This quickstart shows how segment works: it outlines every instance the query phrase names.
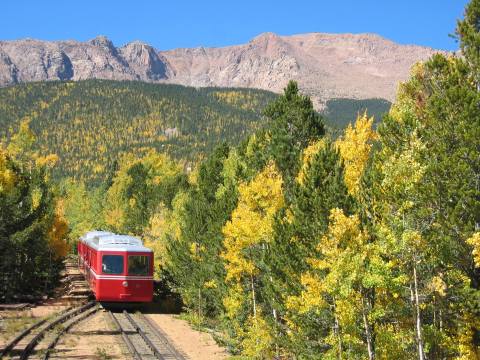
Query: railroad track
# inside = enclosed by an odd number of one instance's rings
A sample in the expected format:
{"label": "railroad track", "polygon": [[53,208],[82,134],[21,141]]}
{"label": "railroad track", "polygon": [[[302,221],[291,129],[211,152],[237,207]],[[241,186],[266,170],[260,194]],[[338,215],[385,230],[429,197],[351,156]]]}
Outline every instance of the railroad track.
{"label": "railroad track", "polygon": [[55,297],[57,302],[70,304],[81,303],[92,299],[92,292],[90,288],[78,266],[78,258],[74,256],[68,256],[63,263],[65,267],[61,274],[60,286],[55,291],[56,295]]}
{"label": "railroad track", "polygon": [[166,360],[176,359],[179,360],[185,360],[185,357],[172,346],[163,332],[159,329],[146,317],[140,313],[129,313],[125,310],[120,313],[115,313],[108,311],[110,317],[120,333],[130,352],[134,359],[139,360],[161,359]]}
{"label": "railroad track", "polygon": [[82,306],[74,308],[67,309],[61,312],[55,317],[51,319],[44,319],[32,325],[8,343],[0,353],[0,360],[8,355],[12,359],[16,359],[25,360],[32,356],[35,348],[40,342],[45,341],[47,346],[42,350],[42,356],[37,357],[45,360],[49,358],[51,351],[55,346],[61,336],[69,330],[72,326],[94,314],[99,309],[95,302],[92,301]]}

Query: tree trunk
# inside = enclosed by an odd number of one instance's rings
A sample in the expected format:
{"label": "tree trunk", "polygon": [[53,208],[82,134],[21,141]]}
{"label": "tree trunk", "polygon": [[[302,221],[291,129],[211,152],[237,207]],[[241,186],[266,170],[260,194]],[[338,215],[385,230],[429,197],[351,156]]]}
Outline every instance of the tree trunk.
{"label": "tree trunk", "polygon": [[369,323],[366,309],[366,305],[365,303],[369,301],[364,299],[364,295],[362,293],[362,313],[364,324],[365,333],[366,337],[369,360],[374,360],[375,358],[375,354],[373,345],[373,341],[371,327]]}
{"label": "tree trunk", "polygon": [[338,318],[336,312],[335,299],[334,302],[333,308],[334,312],[334,322],[335,320],[334,327],[334,334],[336,335],[338,342],[338,359],[341,360],[342,360],[343,354],[342,344],[340,332],[340,328]]}
{"label": "tree trunk", "polygon": [[421,329],[421,319],[419,299],[418,288],[418,282],[416,264],[414,259],[413,271],[413,275],[414,285],[412,296],[414,304],[415,310],[416,335],[417,339],[418,355],[419,360],[425,360],[424,352],[422,336]]}
{"label": "tree trunk", "polygon": [[256,316],[256,303],[255,294],[254,279],[253,275],[250,275],[251,281],[252,298],[253,306],[253,313],[254,319]]}
{"label": "tree trunk", "polygon": [[202,316],[201,309],[201,288],[199,285],[198,292],[198,312],[199,322]]}

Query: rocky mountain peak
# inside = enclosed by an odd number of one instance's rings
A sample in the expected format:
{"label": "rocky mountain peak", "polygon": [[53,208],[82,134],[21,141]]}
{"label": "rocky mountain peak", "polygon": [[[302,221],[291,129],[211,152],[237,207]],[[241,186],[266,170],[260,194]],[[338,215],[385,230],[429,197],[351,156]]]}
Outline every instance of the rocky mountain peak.
{"label": "rocky mountain peak", "polygon": [[291,78],[297,80],[302,91],[311,96],[318,109],[331,98],[384,98],[392,101],[399,81],[407,79],[412,64],[428,58],[437,51],[426,47],[397,44],[376,34],[337,34],[313,33],[285,36],[268,32],[258,35],[246,44],[216,48],[199,47],[192,49],[177,49],[166,51],[157,51],[149,45],[140,41],[134,41],[118,48],[104,35],[86,42],[70,41],[52,42],[37,40],[0,41],[0,86],[12,85],[20,82],[50,80],[76,80],[92,78],[123,80],[139,80],[151,82],[166,82],[192,86],[252,87],[281,92]]}
{"label": "rocky mountain peak", "polygon": [[103,35],[100,35],[87,42],[94,46],[102,47],[110,49],[115,49],[115,47],[113,44],[113,43],[107,36]]}
{"label": "rocky mountain peak", "polygon": [[250,42],[253,43],[261,43],[271,41],[277,41],[281,40],[281,37],[275,33],[273,32],[264,32],[254,37]]}

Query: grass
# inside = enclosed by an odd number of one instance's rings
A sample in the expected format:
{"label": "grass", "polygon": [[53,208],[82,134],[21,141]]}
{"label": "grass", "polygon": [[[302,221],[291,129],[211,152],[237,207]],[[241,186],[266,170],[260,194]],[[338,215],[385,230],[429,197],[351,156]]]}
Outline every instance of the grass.
{"label": "grass", "polygon": [[0,335],[5,339],[9,339],[11,338],[35,323],[36,322],[42,320],[39,318],[33,318],[29,311],[19,311],[17,312],[9,312],[9,317],[2,316],[1,320]]}
{"label": "grass", "polygon": [[104,348],[97,347],[95,353],[96,359],[101,360],[108,360],[112,359],[110,355],[108,355],[108,354]]}

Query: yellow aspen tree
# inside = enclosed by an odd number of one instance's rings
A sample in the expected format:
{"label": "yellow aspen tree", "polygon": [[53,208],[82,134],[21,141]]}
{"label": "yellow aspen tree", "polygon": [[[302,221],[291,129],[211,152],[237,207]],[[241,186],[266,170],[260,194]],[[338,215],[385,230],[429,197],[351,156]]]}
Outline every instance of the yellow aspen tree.
{"label": "yellow aspen tree", "polygon": [[16,179],[15,173],[11,167],[11,163],[8,160],[8,153],[0,148],[0,193],[10,191],[14,187]]}
{"label": "yellow aspen tree", "polygon": [[373,141],[378,138],[372,127],[374,119],[373,117],[368,117],[366,111],[363,115],[358,116],[354,126],[353,127],[350,123],[345,131],[344,136],[336,141],[336,145],[345,164],[345,180],[350,194],[355,195],[358,191],[360,179],[362,175],[370,154]]}
{"label": "yellow aspen tree", "polygon": [[68,245],[66,240],[69,229],[67,220],[65,219],[64,210],[64,201],[60,199],[57,203],[53,221],[52,225],[48,233],[48,240],[49,246],[53,254],[54,259],[58,259],[66,256],[68,252]]}
{"label": "yellow aspen tree", "polygon": [[[307,259],[313,270],[301,275],[301,282],[304,288],[301,294],[287,299],[287,306],[291,310],[303,313],[324,308],[332,309],[333,321],[331,333],[326,340],[332,349],[326,352],[326,358],[350,358],[355,353],[365,350],[370,360],[374,358],[372,339],[371,310],[371,304],[367,304],[369,299],[366,295],[366,284],[380,285],[384,282],[383,274],[385,267],[379,255],[380,251],[376,245],[368,242],[369,237],[366,231],[361,230],[360,221],[357,215],[346,216],[341,209],[331,209],[330,222],[327,233],[323,236],[317,247],[318,257]],[[356,324],[363,323],[363,329]],[[374,266],[369,267],[373,262]]]}
{"label": "yellow aspen tree", "polygon": [[475,232],[466,242],[470,245],[471,245],[473,249],[472,252],[474,259],[476,267],[480,267],[480,232]]}
{"label": "yellow aspen tree", "polygon": [[145,230],[144,237],[145,245],[154,251],[154,262],[155,266],[154,275],[158,280],[162,268],[165,266],[167,249],[166,251],[165,237],[167,233],[171,233],[171,228],[173,224],[171,211],[162,205],[160,207],[150,218],[148,226]]}
{"label": "yellow aspen tree", "polygon": [[259,308],[257,316],[250,315],[245,325],[244,338],[242,342],[243,355],[253,359],[270,359],[274,358],[274,353],[271,349],[271,345],[273,342],[273,337],[269,325],[261,314],[261,310]]}
{"label": "yellow aspen tree", "polygon": [[[226,271],[226,281],[229,287],[229,295],[223,300],[227,311],[235,322],[238,313],[248,299],[242,296],[242,292],[248,292],[251,306],[249,317],[253,330],[257,329],[262,335],[266,330],[266,324],[260,319],[261,309],[257,309],[256,288],[256,277],[260,275],[259,263],[266,252],[266,247],[271,242],[273,235],[273,226],[274,216],[284,203],[282,188],[282,179],[274,165],[271,161],[251,182],[239,185],[239,198],[237,207],[232,213],[231,220],[227,222],[223,228],[225,250],[222,254]],[[243,334],[247,352],[252,351],[251,345],[252,341],[266,351],[271,346],[270,342],[260,344],[257,332],[250,331]]]}
{"label": "yellow aspen tree", "polygon": [[29,125],[31,120],[28,118],[24,118],[21,122],[18,132],[12,136],[8,145],[7,150],[13,157],[18,159],[30,161],[32,156],[32,147],[36,140],[36,138]]}
{"label": "yellow aspen tree", "polygon": [[253,253],[259,250],[255,247],[270,242],[273,234],[273,226],[274,215],[283,205],[282,180],[273,163],[269,163],[266,168],[249,183],[240,185],[238,207],[232,212],[232,219],[226,223],[223,229],[225,250],[222,255],[225,261],[226,281],[240,282],[244,278],[250,278],[252,289],[253,312],[255,315],[255,292],[253,279],[259,271],[254,261]]}
{"label": "yellow aspen tree", "polygon": [[384,199],[384,227],[389,229],[394,240],[391,249],[392,253],[397,253],[398,261],[402,271],[409,279],[410,297],[414,321],[414,328],[418,359],[425,360],[425,344],[423,326],[422,312],[425,307],[422,293],[425,289],[421,287],[428,275],[421,272],[426,261],[425,256],[428,245],[420,230],[419,220],[415,211],[420,207],[421,195],[419,189],[427,167],[417,158],[426,148],[415,130],[407,138],[408,144],[405,148],[394,151],[384,147],[381,154],[383,159],[381,166],[383,177],[381,188]]}

